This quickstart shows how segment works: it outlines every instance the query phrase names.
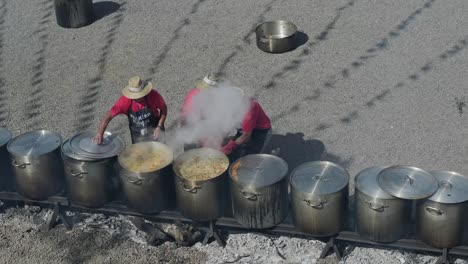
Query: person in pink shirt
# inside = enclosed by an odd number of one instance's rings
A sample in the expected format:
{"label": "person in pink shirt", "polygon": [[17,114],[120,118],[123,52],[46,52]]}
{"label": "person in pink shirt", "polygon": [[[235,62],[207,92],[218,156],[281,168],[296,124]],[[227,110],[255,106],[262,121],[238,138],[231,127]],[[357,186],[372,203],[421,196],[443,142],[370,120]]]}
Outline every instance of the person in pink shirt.
{"label": "person in pink shirt", "polygon": [[237,135],[226,144],[221,150],[224,154],[228,155],[232,160],[246,155],[262,153],[271,136],[271,124],[270,120],[257,100],[250,98],[250,107],[243,119],[241,127],[238,131]]}
{"label": "person in pink shirt", "polygon": [[103,134],[109,123],[115,116],[122,114],[127,115],[132,142],[133,143],[156,140],[161,130],[164,130],[164,125],[167,114],[167,106],[162,96],[157,91],[152,89],[152,84],[149,82],[144,82],[138,77],[132,77],[129,81],[128,85],[122,90],[123,96],[121,96],[100,122],[98,130],[93,140],[97,144],[101,144],[103,139]]}
{"label": "person in pink shirt", "polygon": [[195,87],[190,90],[189,91],[186,96],[181,110],[182,122],[184,122],[184,120],[192,111],[192,105],[194,97],[204,90],[209,90],[207,89],[215,88],[219,85],[219,81],[218,77],[214,74],[208,74],[201,80],[197,81]]}
{"label": "person in pink shirt", "polygon": [[[219,83],[219,78],[214,74],[208,74],[202,79],[197,81],[194,88],[190,89],[184,100],[179,121],[181,125],[186,125],[188,116],[191,115],[193,119],[195,115],[193,112],[193,102],[194,98],[202,92],[214,88],[218,87]],[[185,150],[201,147],[209,147],[210,138],[202,140],[197,143],[186,144],[184,147]],[[201,115],[199,118],[202,119]]]}

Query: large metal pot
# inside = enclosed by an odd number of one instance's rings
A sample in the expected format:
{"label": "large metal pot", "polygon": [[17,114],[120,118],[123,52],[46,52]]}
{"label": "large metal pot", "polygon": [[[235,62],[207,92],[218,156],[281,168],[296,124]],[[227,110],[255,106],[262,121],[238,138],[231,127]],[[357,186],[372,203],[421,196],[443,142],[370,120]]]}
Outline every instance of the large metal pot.
{"label": "large metal pot", "polygon": [[[229,166],[229,160],[223,153],[213,149],[207,148],[197,148],[185,152],[177,157],[174,163],[173,167],[175,175],[175,184],[177,205],[178,209],[182,215],[193,220],[202,222],[215,220],[223,216],[226,197],[227,185],[226,172]],[[212,161],[218,160],[226,164],[226,168],[222,173],[215,175],[207,175],[205,180],[194,180],[189,178],[181,172],[181,167],[194,161],[194,159],[208,159]]]}
{"label": "large metal pot", "polygon": [[0,127],[0,191],[10,191],[14,190],[14,178],[11,163],[9,162],[10,158],[7,149],[7,143],[11,140],[12,136],[11,132],[8,129]]}
{"label": "large metal pot", "polygon": [[331,236],[340,232],[344,226],[346,215],[349,176],[346,170],[338,165],[327,161],[316,161],[303,164],[295,169],[290,176],[291,192],[293,216],[295,227],[302,231],[315,236]]}
{"label": "large metal pot", "polygon": [[392,242],[398,240],[407,232],[407,228],[411,211],[411,201],[397,198],[385,192],[378,184],[377,178],[379,174],[385,167],[371,167],[360,172],[355,178],[355,220],[357,232],[362,236],[370,240],[383,243]]}
{"label": "large metal pot", "polygon": [[62,144],[62,155],[64,162],[65,176],[68,196],[73,203],[82,206],[94,208],[100,207],[111,200],[118,190],[118,174],[116,166],[117,156],[125,146],[122,139],[107,132],[104,135],[103,144],[97,145],[92,142],[94,132],[84,132],[74,136]]}
{"label": "large metal pot", "polygon": [[[168,208],[170,203],[169,198],[173,189],[171,188],[173,179],[169,169],[173,159],[173,152],[167,145],[157,142],[140,142],[126,147],[118,157],[118,161],[120,166],[119,176],[120,176],[123,194],[127,207],[137,212],[147,214],[159,212]],[[157,159],[161,159],[159,166],[152,168],[145,167],[135,168],[134,164],[143,161],[154,161]]]}
{"label": "large metal pot", "polygon": [[41,130],[37,130],[20,135],[16,137],[8,143],[7,147],[14,170],[17,191],[22,195],[33,200],[43,200],[63,190],[64,182],[64,171],[60,152],[60,148],[62,141],[61,136],[51,131]]}
{"label": "large metal pot", "polygon": [[437,248],[451,248],[463,244],[464,226],[468,208],[467,204],[468,198],[468,178],[455,172],[443,171],[433,171],[432,174],[436,177],[439,182],[439,187],[436,193],[427,199],[419,201],[417,205],[416,216],[416,234],[418,239],[431,246]]}
{"label": "large metal pot", "polygon": [[250,228],[260,229],[273,227],[282,222],[289,212],[288,186],[286,177],[288,170],[288,166],[286,162],[280,158],[275,156],[264,154],[253,154],[242,157],[234,162],[229,169],[232,206],[234,216],[241,225]]}
{"label": "large metal pot", "polygon": [[258,48],[265,52],[274,53],[282,53],[293,50],[296,48],[297,43],[296,39],[297,33],[297,27],[292,22],[280,20],[281,21],[271,21],[265,22],[257,26],[255,30],[256,36],[256,40]]}
{"label": "large metal pot", "polygon": [[396,241],[404,236],[409,230],[411,214],[411,208],[412,200],[423,199],[433,194],[437,188],[437,182],[431,174],[418,168],[407,166],[393,166],[388,168],[378,167],[374,167],[363,170],[355,177],[355,200],[356,224],[357,232],[362,236],[374,241],[384,243]]}

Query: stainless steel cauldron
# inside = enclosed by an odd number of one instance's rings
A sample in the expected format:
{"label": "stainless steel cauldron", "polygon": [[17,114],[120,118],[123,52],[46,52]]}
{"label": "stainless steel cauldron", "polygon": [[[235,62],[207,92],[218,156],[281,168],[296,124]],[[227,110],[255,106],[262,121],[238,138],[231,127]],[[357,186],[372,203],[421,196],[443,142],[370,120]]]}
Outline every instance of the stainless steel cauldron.
{"label": "stainless steel cauldron", "polygon": [[290,177],[293,217],[295,226],[300,230],[315,236],[331,236],[340,232],[344,225],[346,218],[346,211],[347,205],[349,176],[346,170],[338,165],[327,161],[316,161],[303,164],[295,169],[292,173]]}
{"label": "stainless steel cauldron", "polygon": [[355,178],[355,220],[357,232],[362,236],[370,240],[382,243],[386,243],[395,241],[399,239],[407,232],[407,228],[411,211],[411,201],[397,198],[385,192],[378,184],[377,178],[379,174],[385,167],[371,167],[360,172]]}
{"label": "stainless steel cauldron", "polygon": [[12,167],[7,149],[7,143],[11,140],[12,136],[11,132],[8,129],[0,127],[0,191],[10,191],[14,190],[14,178],[13,174]]}
{"label": "stainless steel cauldron", "polygon": [[70,200],[75,204],[87,207],[95,208],[100,207],[111,200],[118,190],[118,174],[116,166],[117,160],[117,155],[124,147],[124,141],[118,137],[107,132],[104,135],[103,143],[99,145],[94,144],[92,140],[94,132],[84,132],[76,135],[65,141],[62,145],[62,155],[64,163],[67,191]]}
{"label": "stainless steel cauldron", "polygon": [[64,182],[64,171],[60,152],[60,148],[62,141],[61,136],[51,131],[41,130],[37,130],[17,136],[9,142],[7,147],[14,170],[17,191],[22,195],[33,200],[43,200],[63,190]]}
{"label": "stainless steel cauldron", "polygon": [[295,49],[297,44],[296,40],[297,32],[297,27],[292,23],[288,21],[273,21],[265,22],[257,26],[255,30],[256,36],[256,40],[258,48],[265,52],[274,53],[281,53],[289,51]]}
{"label": "stainless steel cauldron", "polygon": [[227,183],[226,172],[228,168],[220,174],[216,175],[207,175],[208,180],[195,180],[187,178],[181,171],[181,167],[197,158],[198,160],[207,159],[213,160],[220,159],[225,163],[229,165],[229,160],[223,153],[213,149],[207,148],[197,148],[185,152],[177,157],[174,163],[173,168],[176,177],[174,177],[175,183],[177,205],[178,209],[182,215],[193,220],[202,222],[215,220],[223,216],[224,212],[225,202],[227,190]]}
{"label": "stainless steel cauldron", "polygon": [[451,248],[462,244],[464,232],[464,225],[467,220],[468,200],[468,178],[455,172],[443,171],[433,171],[432,174],[436,177],[439,182],[439,187],[436,193],[424,200],[419,201],[417,205],[416,216],[416,234],[418,239],[431,246],[437,248]]}
{"label": "stainless steel cauldron", "polygon": [[[141,142],[126,147],[124,151],[119,155],[118,160],[120,167],[119,175],[121,180],[123,195],[127,206],[133,210],[144,214],[155,213],[168,208],[170,203],[169,198],[173,191],[171,188],[173,179],[169,169],[173,159],[173,153],[171,149],[164,144],[157,142]],[[133,168],[144,160],[163,160],[156,168]]]}
{"label": "stainless steel cauldron", "polygon": [[289,212],[288,186],[286,177],[288,170],[288,166],[286,162],[280,158],[275,156],[264,154],[254,154],[245,156],[235,161],[229,169],[231,194],[233,213],[238,222],[245,227],[259,229],[272,227],[282,222]]}
{"label": "stainless steel cauldron", "polygon": [[433,194],[437,188],[437,182],[431,174],[415,167],[407,166],[393,166],[388,168],[378,167],[374,167],[363,170],[355,177],[355,199],[356,227],[359,234],[373,241],[384,243],[395,241],[399,239],[407,232],[410,225],[411,211],[412,200],[423,199]]}

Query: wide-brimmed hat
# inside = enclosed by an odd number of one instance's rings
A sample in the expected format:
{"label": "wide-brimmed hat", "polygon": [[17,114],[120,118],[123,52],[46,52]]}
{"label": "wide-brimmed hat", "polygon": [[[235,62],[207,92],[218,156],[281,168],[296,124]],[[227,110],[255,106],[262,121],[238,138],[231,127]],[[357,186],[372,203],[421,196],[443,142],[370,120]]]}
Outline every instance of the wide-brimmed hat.
{"label": "wide-brimmed hat", "polygon": [[130,78],[128,82],[128,85],[123,88],[122,92],[124,96],[130,99],[137,99],[141,98],[145,96],[152,90],[152,86],[151,82],[143,82],[140,77],[136,76],[131,78]]}
{"label": "wide-brimmed hat", "polygon": [[197,81],[195,85],[197,88],[202,89],[212,88],[218,86],[219,82],[219,78],[214,74],[208,74],[202,79]]}

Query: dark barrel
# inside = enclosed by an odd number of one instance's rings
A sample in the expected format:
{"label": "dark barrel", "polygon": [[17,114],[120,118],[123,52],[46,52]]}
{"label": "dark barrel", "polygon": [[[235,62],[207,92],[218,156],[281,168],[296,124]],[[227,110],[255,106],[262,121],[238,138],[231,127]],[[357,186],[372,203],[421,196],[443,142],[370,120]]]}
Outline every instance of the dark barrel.
{"label": "dark barrel", "polygon": [[66,28],[77,28],[81,27],[86,26],[92,23],[95,17],[93,8],[93,4],[92,0],[54,0],[54,4],[55,8],[57,22],[59,26]]}

